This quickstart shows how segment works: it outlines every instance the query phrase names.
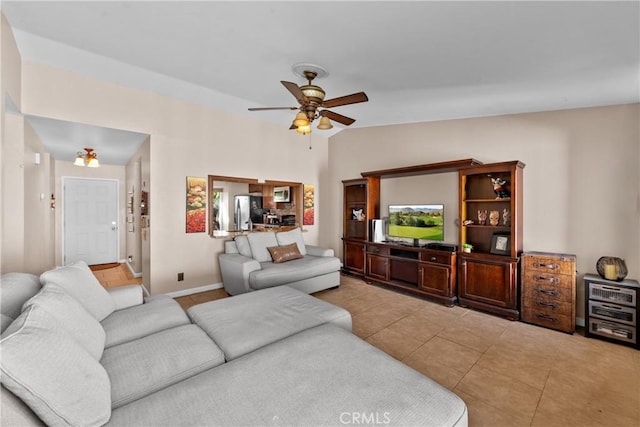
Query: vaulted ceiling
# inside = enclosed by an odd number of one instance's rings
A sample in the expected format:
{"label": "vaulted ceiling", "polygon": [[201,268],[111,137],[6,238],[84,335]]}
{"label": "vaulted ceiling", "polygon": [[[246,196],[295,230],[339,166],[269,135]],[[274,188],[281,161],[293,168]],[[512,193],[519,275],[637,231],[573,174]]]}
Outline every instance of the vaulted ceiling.
{"label": "vaulted ceiling", "polygon": [[[292,65],[303,62],[321,65],[329,75],[314,82],[326,90],[328,98],[365,91],[370,102],[334,108],[336,112],[357,119],[352,127],[369,126],[640,102],[640,3],[601,1],[534,2],[432,1],[272,2],[268,1],[130,2],[21,2],[4,0],[1,8],[14,30],[22,58],[71,70],[88,75],[205,104],[289,126],[295,111],[248,112],[247,107],[296,106],[297,102],[279,81],[305,82],[291,71]],[[328,135],[345,128],[338,124]]]}

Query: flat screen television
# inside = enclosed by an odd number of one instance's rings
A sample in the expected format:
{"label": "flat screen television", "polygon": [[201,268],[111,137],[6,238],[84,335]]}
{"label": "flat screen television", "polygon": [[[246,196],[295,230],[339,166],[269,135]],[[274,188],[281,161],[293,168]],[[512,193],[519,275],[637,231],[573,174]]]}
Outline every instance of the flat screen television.
{"label": "flat screen television", "polygon": [[403,205],[389,205],[388,237],[407,238],[422,240],[444,241],[444,204],[405,204]]}

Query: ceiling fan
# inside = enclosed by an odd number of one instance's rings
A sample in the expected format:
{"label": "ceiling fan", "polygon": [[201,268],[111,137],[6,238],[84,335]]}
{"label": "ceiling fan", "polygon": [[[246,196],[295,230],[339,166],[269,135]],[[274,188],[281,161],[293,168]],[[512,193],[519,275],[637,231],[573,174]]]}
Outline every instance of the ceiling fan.
{"label": "ceiling fan", "polygon": [[286,81],[280,81],[285,87],[296,99],[300,105],[297,107],[271,107],[249,108],[249,111],[280,110],[299,110],[290,128],[295,130],[300,133],[306,134],[311,132],[310,124],[317,118],[320,119],[317,128],[322,130],[333,128],[330,119],[342,124],[348,126],[355,122],[355,119],[336,113],[327,109],[335,107],[369,101],[365,92],[360,92],[335,98],[324,100],[325,91],[320,87],[311,83],[318,75],[319,71],[326,75],[324,70],[315,66],[308,69],[301,70],[301,74],[309,81],[306,85],[299,86],[295,83]]}

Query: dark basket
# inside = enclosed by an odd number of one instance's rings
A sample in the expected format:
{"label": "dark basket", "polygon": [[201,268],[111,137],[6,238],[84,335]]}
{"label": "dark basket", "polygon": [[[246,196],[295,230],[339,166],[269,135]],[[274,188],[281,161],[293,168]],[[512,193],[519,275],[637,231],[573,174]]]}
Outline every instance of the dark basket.
{"label": "dark basket", "polygon": [[620,258],[616,257],[605,256],[598,259],[596,266],[597,271],[600,276],[605,279],[610,280],[606,278],[604,273],[605,267],[603,266],[612,264],[616,266],[617,278],[614,280],[618,281],[622,281],[627,276],[628,272],[626,264],[624,260]]}

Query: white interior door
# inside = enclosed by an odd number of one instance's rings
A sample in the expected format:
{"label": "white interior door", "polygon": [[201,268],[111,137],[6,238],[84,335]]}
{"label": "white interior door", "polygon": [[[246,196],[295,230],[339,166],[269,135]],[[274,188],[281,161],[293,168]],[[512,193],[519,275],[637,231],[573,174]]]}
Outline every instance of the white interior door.
{"label": "white interior door", "polygon": [[62,262],[66,265],[82,259],[90,265],[118,262],[118,180],[100,179],[67,178],[63,180],[64,211],[63,216],[64,240],[64,257]]}

